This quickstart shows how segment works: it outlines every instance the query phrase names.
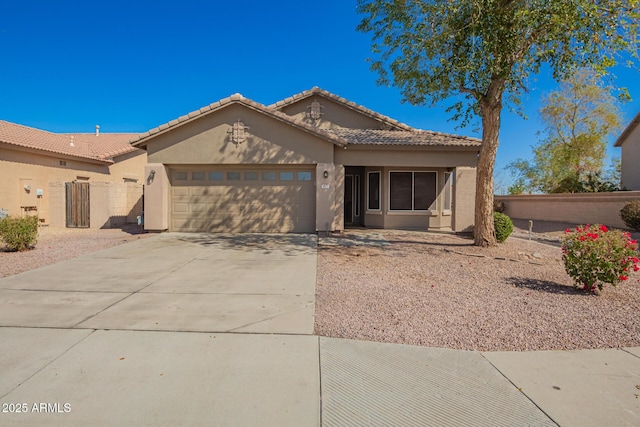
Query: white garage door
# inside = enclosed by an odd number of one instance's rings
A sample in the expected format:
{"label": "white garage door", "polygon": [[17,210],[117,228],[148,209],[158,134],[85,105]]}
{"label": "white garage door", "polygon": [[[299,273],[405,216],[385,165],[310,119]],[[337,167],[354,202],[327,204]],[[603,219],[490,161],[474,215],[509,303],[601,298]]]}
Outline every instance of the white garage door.
{"label": "white garage door", "polygon": [[279,166],[259,169],[235,168],[226,166],[191,169],[174,168],[171,172],[171,230],[193,232],[315,232],[315,167],[309,166],[304,168]]}

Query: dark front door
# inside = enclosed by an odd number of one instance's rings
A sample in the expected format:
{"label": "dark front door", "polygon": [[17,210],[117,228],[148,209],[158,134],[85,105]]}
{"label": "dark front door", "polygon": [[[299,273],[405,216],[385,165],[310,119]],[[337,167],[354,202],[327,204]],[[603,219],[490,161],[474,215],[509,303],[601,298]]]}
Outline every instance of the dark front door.
{"label": "dark front door", "polygon": [[69,228],[88,228],[90,225],[89,218],[90,214],[89,207],[89,182],[70,182],[65,183],[66,203],[66,226]]}

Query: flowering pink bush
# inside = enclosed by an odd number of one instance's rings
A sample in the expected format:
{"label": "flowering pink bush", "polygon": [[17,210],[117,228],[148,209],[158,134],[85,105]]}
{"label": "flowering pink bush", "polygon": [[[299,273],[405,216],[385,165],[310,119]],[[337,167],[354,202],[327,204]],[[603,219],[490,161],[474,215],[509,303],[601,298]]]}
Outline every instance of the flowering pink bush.
{"label": "flowering pink bush", "polygon": [[629,233],[618,230],[609,230],[605,225],[588,225],[579,227],[574,230],[567,229],[562,242],[563,259],[566,271],[572,278],[577,288],[592,292],[597,288],[602,291],[603,286],[608,283],[614,286],[628,279],[630,271],[640,271],[640,262],[637,241],[631,239]]}

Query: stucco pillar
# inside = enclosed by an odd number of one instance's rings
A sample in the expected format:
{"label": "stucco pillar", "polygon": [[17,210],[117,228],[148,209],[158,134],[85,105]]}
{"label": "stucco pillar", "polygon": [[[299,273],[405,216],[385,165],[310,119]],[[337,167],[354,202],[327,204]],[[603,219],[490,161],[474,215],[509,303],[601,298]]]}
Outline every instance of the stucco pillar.
{"label": "stucco pillar", "polygon": [[345,188],[345,169],[343,165],[335,165],[335,172],[334,176],[335,188],[335,193],[333,213],[333,222],[332,231],[340,231],[344,230],[344,204],[345,194],[344,196]]}
{"label": "stucco pillar", "polygon": [[455,232],[469,232],[473,230],[475,216],[476,182],[476,169],[472,167],[457,167],[455,171],[454,187],[453,210],[453,222],[452,227]]}
{"label": "stucco pillar", "polygon": [[169,190],[170,186],[167,171],[164,165],[159,163],[145,165],[144,211],[144,226],[145,230],[154,231],[163,231],[169,229]]}
{"label": "stucco pillar", "polygon": [[342,209],[344,194],[344,167],[340,165],[335,165],[331,163],[323,163],[317,164],[316,171],[316,231],[329,231],[342,230],[343,226],[343,207]]}

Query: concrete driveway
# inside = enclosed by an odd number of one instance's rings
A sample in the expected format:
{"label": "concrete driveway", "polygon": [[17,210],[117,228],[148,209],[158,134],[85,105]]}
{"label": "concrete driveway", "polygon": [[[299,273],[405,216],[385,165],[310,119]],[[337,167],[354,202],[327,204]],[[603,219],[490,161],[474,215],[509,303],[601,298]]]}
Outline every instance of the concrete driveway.
{"label": "concrete driveway", "polygon": [[0,280],[0,404],[0,425],[42,426],[133,425],[265,425],[318,426],[320,418],[320,388],[318,338],[312,337],[317,255],[316,235],[220,235],[168,233],[107,249]]}
{"label": "concrete driveway", "polygon": [[312,334],[315,294],[317,237],[313,235],[294,234],[286,235],[218,235],[169,233],[100,251],[0,280],[0,322],[2,326],[175,331]]}

